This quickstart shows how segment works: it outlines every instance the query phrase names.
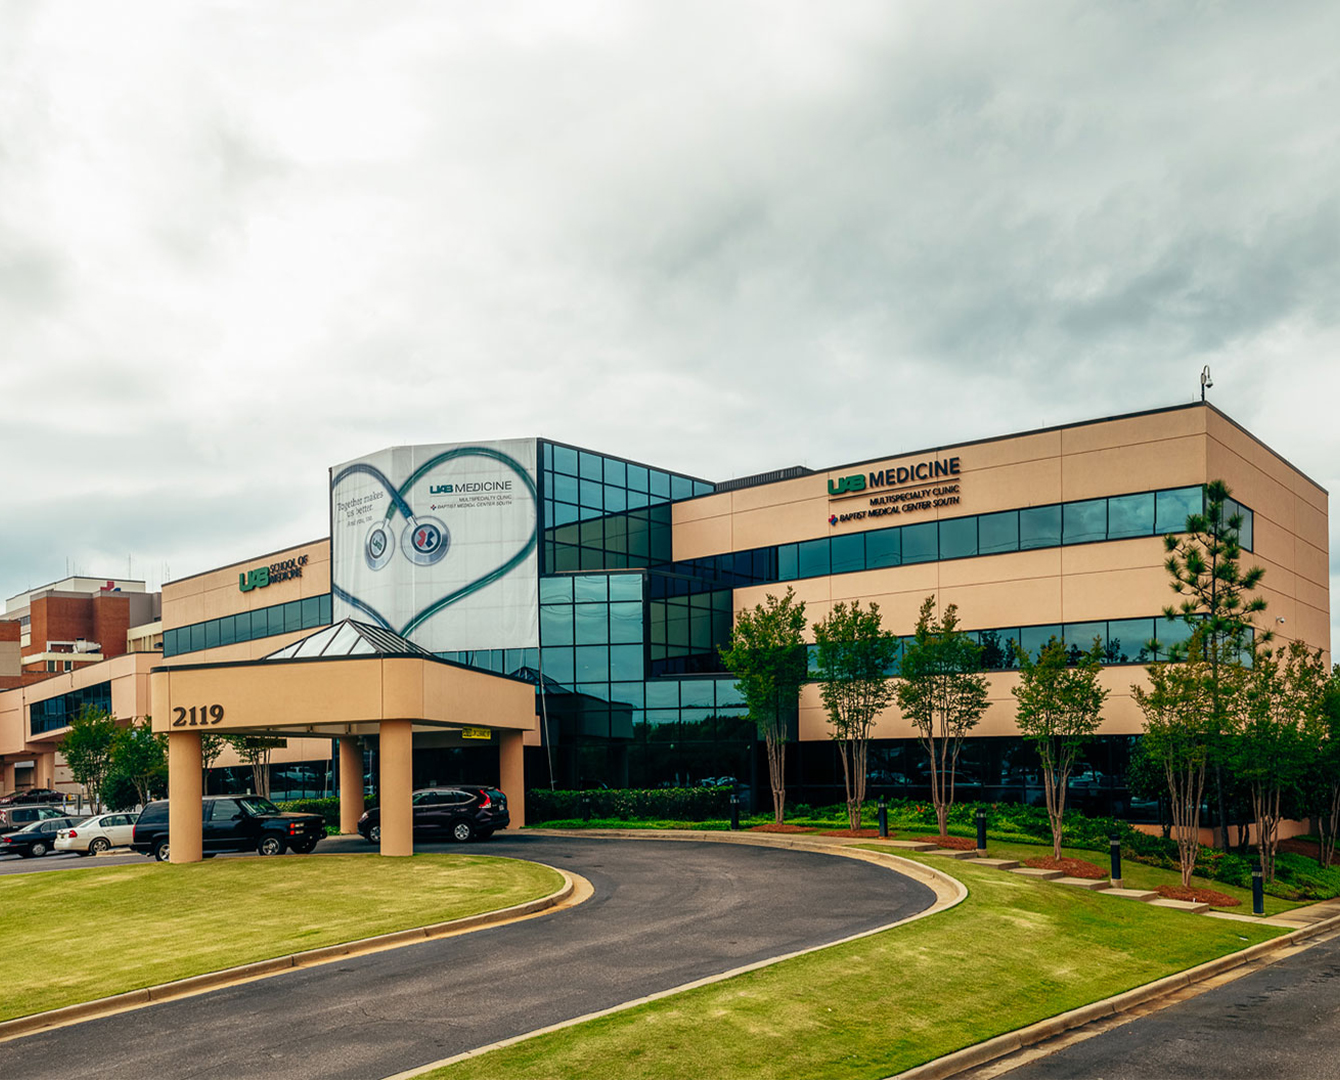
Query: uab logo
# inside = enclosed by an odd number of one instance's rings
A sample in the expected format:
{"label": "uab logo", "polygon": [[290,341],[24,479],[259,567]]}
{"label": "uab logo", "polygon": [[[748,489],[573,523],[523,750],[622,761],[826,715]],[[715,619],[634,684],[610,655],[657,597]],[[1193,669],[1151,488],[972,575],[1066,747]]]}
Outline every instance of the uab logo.
{"label": "uab logo", "polygon": [[449,494],[453,493],[453,485],[449,483],[446,484],[430,485],[430,494]]}
{"label": "uab logo", "polygon": [[268,566],[262,566],[239,574],[239,590],[245,592],[257,588],[267,587],[270,582]]}
{"label": "uab logo", "polygon": [[831,497],[846,493],[864,491],[866,487],[866,474],[857,474],[843,477],[835,481],[831,479],[828,482],[828,490]]}

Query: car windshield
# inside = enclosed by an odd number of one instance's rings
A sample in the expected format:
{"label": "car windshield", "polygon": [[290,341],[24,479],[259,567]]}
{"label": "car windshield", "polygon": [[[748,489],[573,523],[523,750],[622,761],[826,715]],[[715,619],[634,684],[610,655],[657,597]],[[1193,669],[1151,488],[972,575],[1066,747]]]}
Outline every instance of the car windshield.
{"label": "car windshield", "polygon": [[276,814],[280,813],[279,809],[268,799],[254,796],[248,796],[240,799],[241,804],[252,814]]}

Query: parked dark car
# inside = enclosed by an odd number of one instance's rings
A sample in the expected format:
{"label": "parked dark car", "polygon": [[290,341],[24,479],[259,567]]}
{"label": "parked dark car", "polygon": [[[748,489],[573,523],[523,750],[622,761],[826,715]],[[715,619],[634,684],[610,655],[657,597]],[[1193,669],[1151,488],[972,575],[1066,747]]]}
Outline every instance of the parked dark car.
{"label": "parked dark car", "polygon": [[9,829],[17,829],[24,825],[38,821],[66,816],[61,808],[50,806],[12,805],[0,807],[0,830]]}
{"label": "parked dark car", "polygon": [[62,803],[65,795],[52,789],[46,788],[36,788],[13,792],[0,798],[0,806],[19,805],[37,803]]}
{"label": "parked dark car", "polygon": [[[496,788],[477,786],[449,786],[416,790],[412,797],[414,837],[424,840],[453,841],[488,840],[496,829],[506,828],[510,823],[505,794]],[[358,830],[365,840],[375,844],[380,844],[380,808],[374,808],[362,815],[358,823]]]}
{"label": "parked dark car", "polygon": [[73,827],[84,819],[80,817],[52,817],[25,825],[21,828],[0,833],[0,854],[15,854],[25,857],[39,857],[51,853],[54,849],[55,840],[58,832]]}
{"label": "parked dark car", "polygon": [[[207,796],[202,799],[202,850],[205,855],[228,851],[254,851],[262,855],[280,855],[288,848],[299,854],[309,854],[326,834],[324,820],[320,815],[282,812],[268,799],[252,795]],[[136,851],[165,862],[170,856],[168,799],[148,803],[135,823],[131,846]]]}

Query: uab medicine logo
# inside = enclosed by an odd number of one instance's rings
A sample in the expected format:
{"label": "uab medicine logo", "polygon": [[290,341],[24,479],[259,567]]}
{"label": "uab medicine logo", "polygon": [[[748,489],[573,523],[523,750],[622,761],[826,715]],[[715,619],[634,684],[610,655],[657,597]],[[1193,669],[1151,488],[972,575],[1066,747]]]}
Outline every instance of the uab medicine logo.
{"label": "uab medicine logo", "polygon": [[454,485],[447,482],[447,484],[430,485],[430,494],[436,495],[439,494],[452,494],[454,490]]}
{"label": "uab medicine logo", "polygon": [[836,496],[848,493],[858,492],[866,489],[867,479],[865,474],[858,474],[840,478],[835,481],[829,478],[828,489],[830,496]]}
{"label": "uab medicine logo", "polygon": [[267,587],[272,583],[302,577],[302,568],[309,562],[309,556],[305,554],[292,559],[285,560],[239,573],[239,590],[245,592]]}

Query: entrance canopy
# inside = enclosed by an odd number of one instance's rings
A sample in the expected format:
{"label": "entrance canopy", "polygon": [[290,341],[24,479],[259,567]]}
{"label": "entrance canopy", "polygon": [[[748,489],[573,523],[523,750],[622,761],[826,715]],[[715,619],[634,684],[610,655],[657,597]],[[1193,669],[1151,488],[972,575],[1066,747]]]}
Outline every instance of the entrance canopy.
{"label": "entrance canopy", "polygon": [[164,666],[152,669],[150,692],[152,723],[154,731],[204,730],[234,734],[342,737],[377,734],[384,720],[409,720],[416,732],[479,729],[520,732],[537,730],[534,686],[526,680],[484,672],[438,658],[388,630],[350,620],[323,629],[260,660]]}

